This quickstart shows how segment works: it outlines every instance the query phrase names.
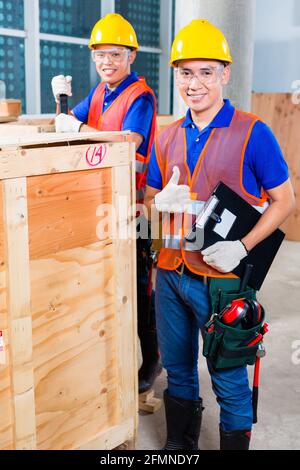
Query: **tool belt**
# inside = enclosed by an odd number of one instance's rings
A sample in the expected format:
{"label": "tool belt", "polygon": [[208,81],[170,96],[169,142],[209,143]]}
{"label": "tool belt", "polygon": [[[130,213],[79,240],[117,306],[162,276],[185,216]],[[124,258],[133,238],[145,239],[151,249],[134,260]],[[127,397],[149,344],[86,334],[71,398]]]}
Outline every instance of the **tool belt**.
{"label": "tool belt", "polygon": [[210,281],[209,290],[213,314],[209,322],[205,325],[203,351],[203,355],[207,358],[215,369],[231,368],[248,365],[254,365],[258,350],[262,345],[262,341],[257,342],[253,345],[248,346],[257,338],[262,338],[265,315],[264,310],[262,309],[260,321],[254,327],[247,329],[242,329],[240,325],[231,326],[222,322],[219,313],[235,299],[243,299],[256,300],[256,291],[251,288],[247,288],[243,292],[239,292],[240,279],[222,279],[212,278]]}

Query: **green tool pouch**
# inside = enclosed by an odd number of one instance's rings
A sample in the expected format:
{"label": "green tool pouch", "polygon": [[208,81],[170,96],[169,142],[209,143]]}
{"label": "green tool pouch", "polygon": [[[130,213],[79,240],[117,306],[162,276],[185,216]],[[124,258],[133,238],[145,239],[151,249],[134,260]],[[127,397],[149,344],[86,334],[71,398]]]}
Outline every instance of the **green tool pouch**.
{"label": "green tool pouch", "polygon": [[239,292],[240,280],[236,279],[218,279],[214,278],[210,280],[210,294],[211,302],[214,314],[209,328],[205,330],[204,335],[203,354],[211,363],[215,369],[219,369],[237,367],[247,365],[254,365],[257,351],[260,343],[250,346],[246,346],[256,338],[260,331],[264,322],[264,311],[262,311],[262,317],[261,322],[250,329],[245,330],[238,327],[232,327],[221,322],[217,316],[232,300],[242,298],[253,300],[256,298],[256,293],[253,289],[248,288],[243,292]]}
{"label": "green tool pouch", "polygon": [[261,322],[251,329],[247,330],[240,329],[236,327],[231,327],[222,323],[216,317],[213,323],[214,328],[211,332],[205,331],[204,338],[203,355],[208,358],[215,369],[219,369],[237,367],[247,365],[253,365],[256,359],[256,355],[260,342],[252,346],[247,346],[259,333],[262,327],[264,320],[264,314]]}
{"label": "green tool pouch", "polygon": [[211,304],[212,312],[218,314],[233,300],[240,298],[243,298],[251,300],[256,300],[256,291],[250,287],[246,287],[248,288],[242,292],[239,292],[241,280],[234,277],[234,279],[226,278],[210,278],[209,283],[209,293]]}

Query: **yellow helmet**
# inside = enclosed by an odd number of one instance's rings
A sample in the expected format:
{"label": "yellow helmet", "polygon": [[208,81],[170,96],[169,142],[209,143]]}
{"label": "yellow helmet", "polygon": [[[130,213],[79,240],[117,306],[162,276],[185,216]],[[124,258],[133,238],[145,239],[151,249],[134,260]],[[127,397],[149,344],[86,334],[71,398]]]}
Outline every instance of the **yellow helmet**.
{"label": "yellow helmet", "polygon": [[228,43],[222,32],[207,20],[203,19],[198,19],[190,22],[186,27],[182,28],[176,36],[173,43],[171,53],[170,65],[174,65],[176,61],[188,59],[212,59],[232,63],[232,59]]}
{"label": "yellow helmet", "polygon": [[100,44],[109,44],[125,46],[136,49],[138,48],[138,44],[136,34],[134,29],[130,23],[123,17],[119,14],[111,13],[100,19],[94,26],[91,35],[89,44],[89,48],[93,49],[94,46]]}

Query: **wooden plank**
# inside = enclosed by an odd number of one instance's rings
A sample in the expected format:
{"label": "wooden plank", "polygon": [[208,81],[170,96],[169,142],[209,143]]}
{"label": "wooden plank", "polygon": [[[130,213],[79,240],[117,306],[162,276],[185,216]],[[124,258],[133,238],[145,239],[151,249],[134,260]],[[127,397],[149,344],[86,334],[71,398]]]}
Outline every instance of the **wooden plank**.
{"label": "wooden plank", "polygon": [[162,400],[155,397],[154,394],[154,389],[150,389],[149,391],[139,394],[139,411],[145,411],[149,413],[153,413],[157,411],[161,408],[162,404]]}
{"label": "wooden plank", "polygon": [[92,143],[72,146],[57,146],[46,148],[16,149],[8,151],[4,151],[0,152],[0,179],[12,178],[26,176],[35,176],[39,175],[102,168],[106,168],[128,164],[128,153],[131,143],[124,142],[122,143],[116,143],[96,144]]}
{"label": "wooden plank", "polygon": [[28,221],[26,197],[26,181],[24,177],[17,180],[10,180],[3,183],[4,224],[5,230],[5,257],[7,265],[7,293],[8,325],[10,348],[10,362],[13,410],[14,414],[14,449],[34,449],[36,445],[34,388],[32,360],[32,327],[30,307],[29,251],[28,246]]}
{"label": "wooden plank", "polygon": [[61,142],[65,144],[68,143],[80,141],[94,141],[101,142],[105,141],[112,142],[118,142],[126,141],[126,136],[130,135],[130,131],[117,131],[119,132],[111,131],[102,132],[94,131],[96,132],[64,133],[41,133],[26,135],[19,135],[9,136],[8,138],[2,137],[0,140],[0,147],[4,150],[8,147],[24,147],[41,145],[45,146]]}
{"label": "wooden plank", "polygon": [[[11,121],[15,121],[8,124],[0,124],[0,137],[7,138],[8,135],[14,136],[19,135],[21,136],[34,134],[39,133],[55,133],[55,126],[50,124],[42,124],[30,125],[29,123],[20,121],[15,119],[11,119]],[[1,122],[8,122],[4,120]],[[0,123],[1,121],[0,117]]]}
{"label": "wooden plank", "polygon": [[[16,116],[0,116],[0,123],[6,123],[10,122],[17,121],[18,117]],[[2,134],[1,129],[2,131],[2,127],[0,127],[0,134]]]}
{"label": "wooden plank", "polygon": [[74,449],[92,440],[119,422],[117,412],[117,324],[113,283],[114,270],[112,244],[108,242],[99,242],[89,246],[76,248],[31,261],[31,276],[33,335],[33,347],[37,432],[37,449]]}
{"label": "wooden plank", "polygon": [[154,397],[145,402],[140,401],[139,404],[139,409],[140,411],[144,411],[150,413],[154,413],[160,409],[162,405],[162,400]]}
{"label": "wooden plank", "polygon": [[134,439],[135,431],[135,424],[134,419],[129,419],[119,424],[112,427],[105,432],[94,440],[84,445],[80,446],[77,450],[105,450],[114,449],[122,444],[126,442]]}
{"label": "wooden plank", "polygon": [[0,414],[1,418],[0,423],[0,449],[8,450],[13,448],[13,430],[12,413],[11,390],[10,370],[9,353],[8,323],[6,299],[6,270],[4,248],[3,210],[3,200],[2,196],[3,184],[4,183],[0,182],[0,332],[1,330],[4,338],[4,345],[5,361],[4,365],[0,360]]}
{"label": "wooden plank", "polygon": [[147,391],[139,394],[139,403],[144,403],[154,398],[154,389],[151,389]]}
{"label": "wooden plank", "polygon": [[0,363],[0,411],[1,415],[0,426],[0,450],[13,450],[13,409],[11,389],[10,365],[8,352],[10,347],[9,343],[8,332],[8,328],[2,329],[2,333],[4,336],[4,345],[5,357],[6,363],[2,364]]}
{"label": "wooden plank", "polygon": [[[119,229],[118,236],[113,242],[115,265],[118,266],[115,275],[115,293],[118,307],[117,316],[119,322],[118,331],[118,357],[119,411],[121,422],[131,416],[135,416],[135,420],[136,424],[135,429],[137,429],[138,412],[138,402],[137,397],[138,393],[137,372],[137,319],[136,288],[136,262],[135,221],[128,212],[122,211],[122,207],[132,206],[132,213],[135,214],[135,154],[134,145],[131,148],[131,163],[130,167],[113,169],[113,186],[115,189],[113,196],[113,205],[117,212],[118,228]],[[124,282],[125,278],[129,282]],[[131,201],[126,203],[123,201]]]}
{"label": "wooden plank", "polygon": [[99,203],[110,204],[112,196],[111,191],[111,168],[107,168],[100,170],[96,170],[29,177],[27,183],[29,222],[30,260],[80,246],[86,246],[99,241],[96,231],[97,223],[97,210]]}
{"label": "wooden plank", "polygon": [[174,116],[172,115],[158,115],[157,118],[157,128],[158,132],[162,130],[176,120]]}
{"label": "wooden plank", "polygon": [[291,180],[295,190],[296,198],[296,207],[293,213],[288,219],[282,227],[286,234],[288,240],[300,241],[300,160],[299,156],[300,140],[299,126],[300,118],[300,105],[295,105],[292,101],[292,95],[288,93],[254,93],[252,99],[252,111],[256,114],[271,127],[275,135],[278,140],[289,167]]}

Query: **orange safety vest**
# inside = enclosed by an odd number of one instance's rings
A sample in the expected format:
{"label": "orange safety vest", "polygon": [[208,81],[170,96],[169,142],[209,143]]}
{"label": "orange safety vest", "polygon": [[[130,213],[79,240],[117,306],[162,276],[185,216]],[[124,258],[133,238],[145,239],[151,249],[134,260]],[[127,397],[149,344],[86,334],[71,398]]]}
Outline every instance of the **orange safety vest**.
{"label": "orange safety vest", "polygon": [[133,102],[144,93],[149,93],[153,96],[154,102],[154,109],[148,146],[146,157],[136,151],[136,199],[139,203],[143,202],[146,183],[146,178],[147,168],[156,128],[156,98],[153,91],[147,84],[143,77],[139,77],[137,81],[128,86],[113,102],[104,112],[102,112],[105,93],[105,84],[100,82],[93,95],[90,105],[87,124],[101,131],[121,131],[126,114]]}
{"label": "orange safety vest", "polygon": [[[178,165],[180,172],[180,179],[179,184],[189,185],[191,191],[192,199],[203,203],[208,200],[211,194],[219,182],[222,181],[249,203],[255,206],[264,206],[267,201],[266,193],[262,190],[260,199],[247,192],[243,185],[242,175],[245,152],[253,127],[259,118],[251,114],[236,109],[230,127],[213,129],[208,140],[199,157],[192,176],[187,163],[187,150],[185,128],[181,127],[184,117],[172,124],[160,132],[155,140],[156,155],[162,178],[163,187],[167,184],[172,174],[173,167]],[[184,237],[190,229],[195,218],[186,214],[163,214],[163,247],[160,252],[158,263],[159,267],[168,270],[175,270],[184,262],[188,269],[194,273],[211,277],[232,278],[236,277],[233,273],[224,274],[212,268],[205,263],[200,251],[193,251],[184,241]]]}

